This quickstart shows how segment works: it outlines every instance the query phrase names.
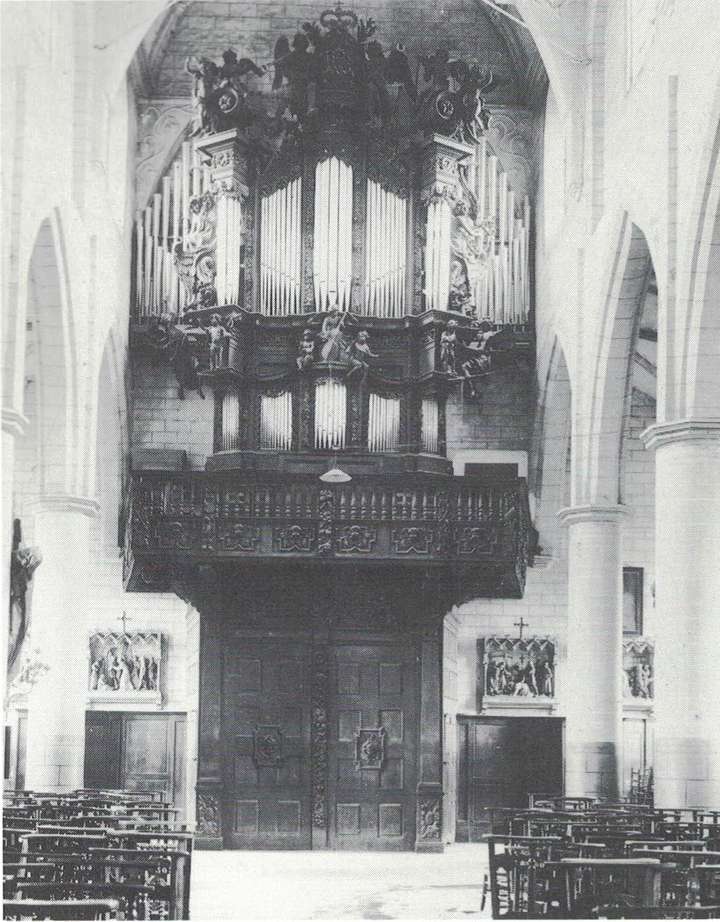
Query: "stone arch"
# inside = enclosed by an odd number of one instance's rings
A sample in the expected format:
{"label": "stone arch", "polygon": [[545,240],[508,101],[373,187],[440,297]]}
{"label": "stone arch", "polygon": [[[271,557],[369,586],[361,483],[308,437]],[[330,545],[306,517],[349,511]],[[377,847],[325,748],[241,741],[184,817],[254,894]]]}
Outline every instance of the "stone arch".
{"label": "stone arch", "polygon": [[556,511],[570,503],[567,463],[571,444],[572,386],[564,350],[559,339],[555,338],[551,349],[547,373],[538,398],[533,438],[534,447],[529,472],[529,490],[534,499],[535,512],[534,519],[540,535],[540,544],[545,548],[557,533]]}
{"label": "stone arch", "polygon": [[632,364],[642,307],[653,264],[645,234],[631,220],[625,211],[621,217],[602,313],[601,325],[591,381],[591,392],[586,422],[577,421],[587,432],[587,468],[584,481],[576,478],[581,495],[576,501],[604,505],[613,505],[622,501],[620,485],[621,451],[627,400],[630,392]]}
{"label": "stone arch", "polygon": [[96,397],[94,409],[94,437],[92,446],[94,487],[90,492],[98,497],[100,508],[98,540],[102,549],[111,552],[117,548],[119,541],[118,519],[126,484],[126,467],[128,456],[128,416],[125,395],[123,364],[123,353],[114,330],[110,330],[103,349],[96,384]]}
{"label": "stone arch", "polygon": [[707,153],[698,176],[695,201],[692,213],[697,219],[695,232],[691,237],[689,259],[689,283],[687,297],[688,308],[682,333],[683,347],[675,416],[680,417],[717,419],[720,415],[720,81],[714,97],[705,144],[702,149]]}
{"label": "stone arch", "polygon": [[29,260],[27,272],[27,294],[24,314],[27,340],[25,370],[26,388],[34,384],[33,405],[28,408],[34,418],[35,451],[39,473],[37,487],[40,494],[62,494],[70,491],[73,479],[74,458],[73,443],[78,411],[74,397],[76,390],[73,355],[75,347],[70,306],[70,298],[63,235],[58,215],[55,211],[40,224]]}

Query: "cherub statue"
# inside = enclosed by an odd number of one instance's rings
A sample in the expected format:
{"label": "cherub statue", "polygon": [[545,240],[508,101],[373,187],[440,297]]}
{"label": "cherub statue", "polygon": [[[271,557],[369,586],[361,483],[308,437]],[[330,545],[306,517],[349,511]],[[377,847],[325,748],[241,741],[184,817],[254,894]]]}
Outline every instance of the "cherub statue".
{"label": "cherub statue", "polygon": [[448,375],[457,376],[456,359],[457,333],[457,321],[449,319],[446,329],[442,332],[440,342],[440,361],[441,371]]}
{"label": "cherub statue", "polygon": [[468,380],[473,397],[479,395],[473,378],[486,373],[490,370],[491,359],[489,347],[489,343],[496,334],[489,321],[485,320],[478,323],[474,340],[464,346],[466,357],[461,365],[462,374]]}
{"label": "cherub statue", "polygon": [[222,325],[220,314],[214,313],[211,317],[209,326],[207,328],[209,343],[210,371],[217,370],[223,366],[224,351],[226,342],[229,338],[229,331]]}
{"label": "cherub statue", "polygon": [[237,55],[231,48],[222,53],[223,60],[223,64],[220,68],[219,73],[221,80],[225,80],[231,82],[237,87],[237,82],[248,74],[252,74],[259,77],[264,76],[265,70],[259,67],[250,58],[242,58],[238,59]]}
{"label": "cherub statue", "polygon": [[299,371],[303,372],[312,366],[314,360],[315,340],[313,331],[309,328],[304,330],[298,349],[298,355],[296,359],[296,364]]}
{"label": "cherub statue", "polygon": [[211,97],[219,82],[219,70],[216,64],[208,58],[191,56],[186,59],[184,71],[193,76],[193,91],[194,125],[192,136],[196,136],[213,132],[215,129],[209,103]]}
{"label": "cherub statue", "polygon": [[364,381],[370,366],[371,360],[379,357],[379,354],[373,353],[369,346],[369,334],[365,329],[358,332],[355,340],[349,350],[350,364],[350,368],[347,374],[348,378],[360,370]]}
{"label": "cherub statue", "polygon": [[309,51],[310,41],[306,33],[299,32],[294,36],[291,51],[288,39],[282,35],[275,44],[274,57],[275,76],[271,87],[277,92],[282,86],[285,79],[289,85],[289,102],[288,107],[291,117],[301,120],[307,114],[310,103],[309,93],[310,85],[315,78],[315,56]]}

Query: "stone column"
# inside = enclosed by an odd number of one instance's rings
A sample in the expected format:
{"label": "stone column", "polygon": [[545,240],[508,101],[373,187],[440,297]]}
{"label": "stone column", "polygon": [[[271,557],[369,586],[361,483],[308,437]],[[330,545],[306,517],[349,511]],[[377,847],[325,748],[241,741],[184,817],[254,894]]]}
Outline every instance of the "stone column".
{"label": "stone column", "polygon": [[642,434],[646,447],[655,451],[656,468],[655,543],[656,566],[655,611],[653,621],[655,644],[655,727],[654,764],[655,804],[661,807],[704,806],[713,807],[720,802],[720,419],[708,420],[684,420],[652,426]]}
{"label": "stone column", "polygon": [[84,763],[85,712],[88,687],[88,636],[86,611],[88,580],[90,520],[98,511],[97,503],[87,498],[67,495],[48,495],[38,501],[30,511],[35,515],[34,542],[42,550],[43,562],[34,575],[32,605],[32,648],[39,650],[39,660],[48,667],[29,694],[28,712],[26,787],[40,791],[68,791],[83,785]]}
{"label": "stone column", "polygon": [[564,673],[564,699],[566,703],[566,776],[565,793],[570,796],[598,795],[615,799],[619,793],[622,717],[622,521],[627,511],[621,506],[586,506],[567,507],[557,514],[568,527],[568,613],[567,658]]}

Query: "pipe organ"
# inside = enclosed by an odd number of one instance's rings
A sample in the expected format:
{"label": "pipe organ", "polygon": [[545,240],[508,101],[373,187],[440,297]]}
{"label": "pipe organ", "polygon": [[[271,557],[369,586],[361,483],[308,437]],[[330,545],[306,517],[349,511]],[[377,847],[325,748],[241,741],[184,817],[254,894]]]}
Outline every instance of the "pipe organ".
{"label": "pipe organ", "polygon": [[330,379],[318,381],[315,386],[315,417],[314,430],[315,434],[314,447],[318,449],[328,450],[343,449],[346,444],[346,384],[336,379]]}
{"label": "pipe organ", "polygon": [[315,310],[325,311],[337,304],[343,312],[351,308],[352,268],[352,235],[353,173],[352,166],[334,156],[317,163],[315,177],[313,267]]}
{"label": "pipe organ", "polygon": [[437,398],[436,397],[422,399],[421,410],[421,447],[422,451],[436,454],[439,450],[439,411]]}
{"label": "pipe organ", "polygon": [[260,312],[266,315],[298,314],[302,312],[302,248],[301,225],[302,178],[298,177],[284,186],[260,197]]}
{"label": "pipe organ", "polygon": [[370,393],[369,398],[368,427],[368,450],[373,451],[397,451],[400,447],[400,399],[393,397],[384,397],[375,393]]}
{"label": "pipe organ", "polygon": [[405,312],[405,301],[407,254],[406,228],[407,224],[407,199],[386,189],[378,182],[368,178],[367,187],[366,235],[366,275],[364,313],[369,316],[386,317],[401,317]]}
{"label": "pipe organ", "polygon": [[274,396],[261,394],[260,403],[260,448],[265,450],[288,451],[292,448],[292,396],[289,390]]}
{"label": "pipe organ", "polygon": [[[205,306],[237,304],[267,316],[279,317],[338,308],[369,317],[396,318],[427,310],[468,312],[497,325],[526,325],[531,307],[531,206],[527,196],[520,200],[490,143],[484,138],[472,146],[453,143],[453,157],[442,157],[434,170],[423,164],[418,185],[410,169],[401,183],[397,183],[397,165],[389,169],[390,181],[383,182],[383,161],[375,162],[368,176],[372,148],[354,161],[351,154],[325,156],[314,162],[310,194],[306,196],[297,159],[286,177],[259,192],[254,220],[245,199],[248,189],[229,189],[217,181],[215,161],[203,149],[204,139],[182,143],[179,154],[135,223],[134,311],[138,318],[168,314],[179,319],[189,309]],[[257,288],[244,285],[245,253],[249,245],[257,270]],[[453,174],[437,180],[451,160]],[[413,249],[416,238],[424,241],[419,256]],[[362,191],[365,200],[360,211],[356,199]],[[414,287],[420,291],[419,301],[410,296]]]}
{"label": "pipe organ", "polygon": [[234,389],[229,389],[222,394],[221,398],[221,451],[228,451],[235,450],[240,447],[239,438],[240,416],[240,405],[238,392]]}

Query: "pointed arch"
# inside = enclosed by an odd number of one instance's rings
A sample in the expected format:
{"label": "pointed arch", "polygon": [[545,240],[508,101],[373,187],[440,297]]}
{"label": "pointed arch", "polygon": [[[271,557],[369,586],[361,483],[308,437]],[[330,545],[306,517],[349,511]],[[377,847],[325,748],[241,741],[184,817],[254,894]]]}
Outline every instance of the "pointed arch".
{"label": "pointed arch", "polygon": [[580,499],[584,502],[612,505],[622,501],[620,493],[620,465],[626,403],[630,392],[632,363],[644,299],[652,271],[652,260],[645,235],[631,220],[627,212],[623,212],[619,224],[619,232],[602,313],[602,323],[591,382],[592,388],[585,427],[587,431],[587,468],[585,480],[581,484],[584,495]]}

